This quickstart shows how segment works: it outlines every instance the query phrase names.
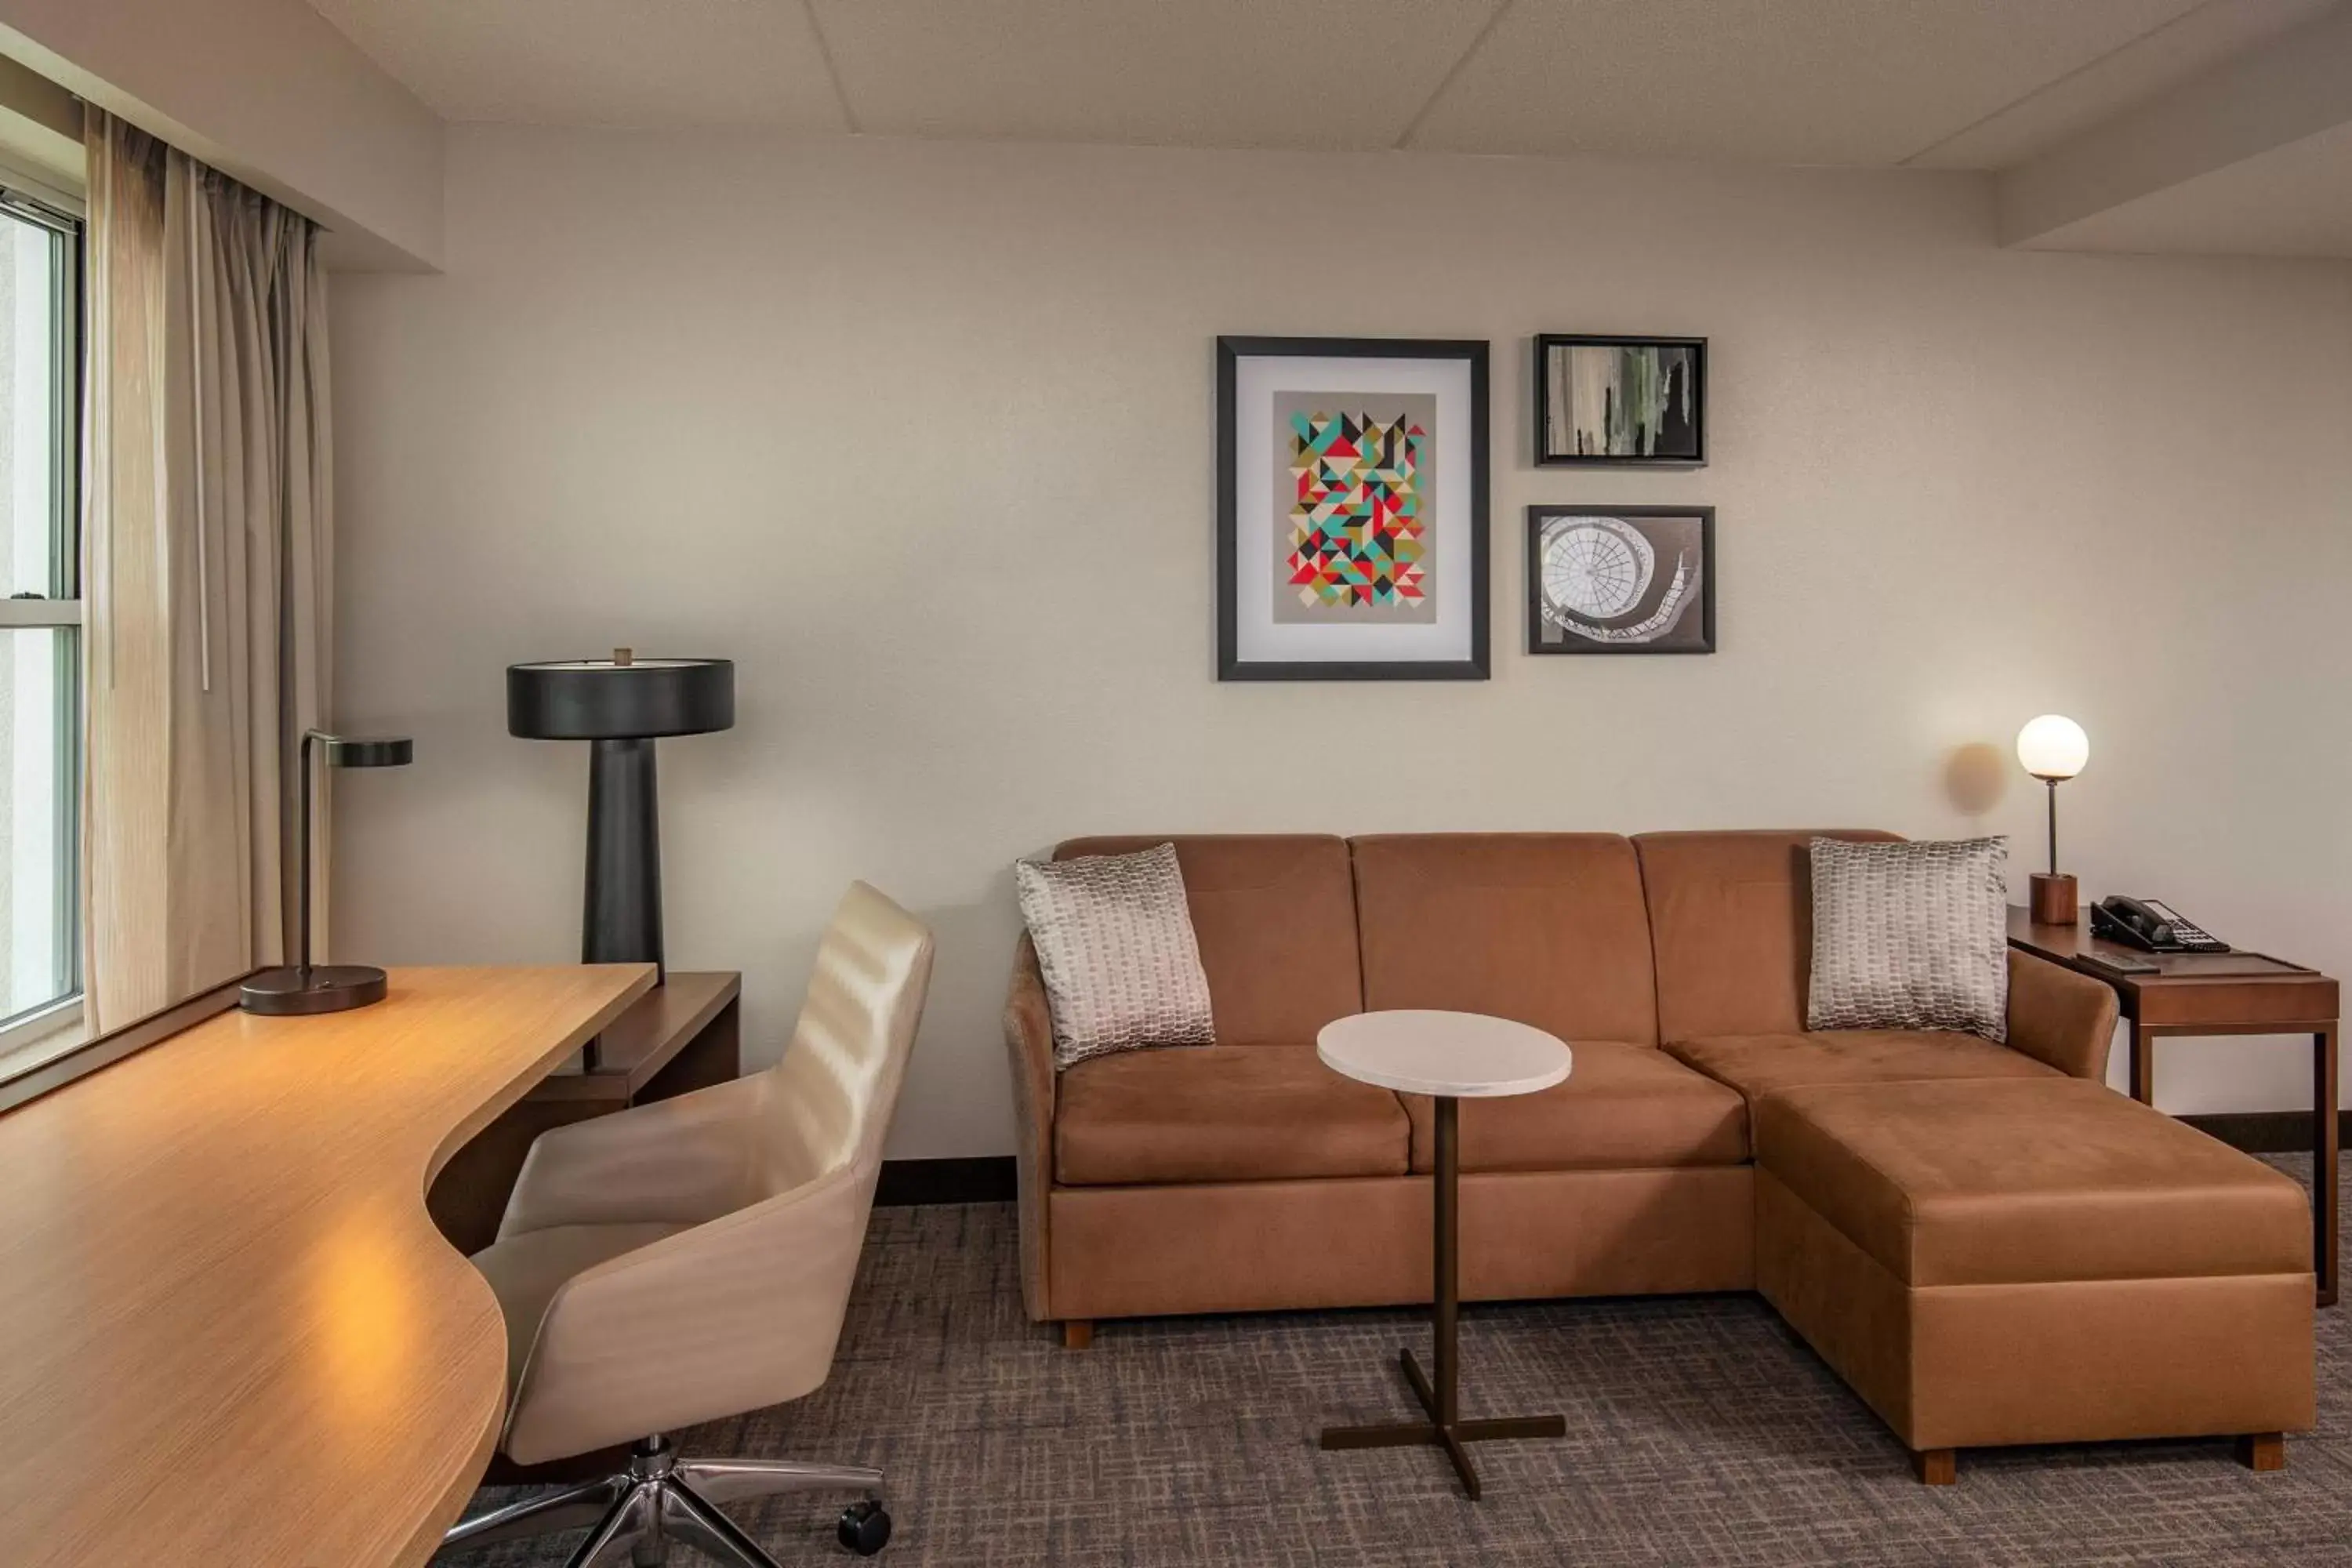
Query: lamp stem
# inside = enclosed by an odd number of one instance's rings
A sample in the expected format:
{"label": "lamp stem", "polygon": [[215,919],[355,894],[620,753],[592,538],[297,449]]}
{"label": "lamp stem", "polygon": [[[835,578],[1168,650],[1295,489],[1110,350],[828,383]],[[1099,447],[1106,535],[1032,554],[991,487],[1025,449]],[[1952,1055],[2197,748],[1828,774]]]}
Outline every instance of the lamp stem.
{"label": "lamp stem", "polygon": [[2050,874],[2054,877],[2058,874],[2058,860],[2056,851],[2056,817],[2055,807],[2057,779],[2053,777],[2045,780],[2048,791],[2048,836],[2050,864]]}
{"label": "lamp stem", "polygon": [[310,858],[314,782],[311,768],[313,741],[320,731],[306,729],[299,744],[300,807],[299,815],[299,879],[298,890],[298,970],[306,975],[311,967],[312,916],[312,873]]}

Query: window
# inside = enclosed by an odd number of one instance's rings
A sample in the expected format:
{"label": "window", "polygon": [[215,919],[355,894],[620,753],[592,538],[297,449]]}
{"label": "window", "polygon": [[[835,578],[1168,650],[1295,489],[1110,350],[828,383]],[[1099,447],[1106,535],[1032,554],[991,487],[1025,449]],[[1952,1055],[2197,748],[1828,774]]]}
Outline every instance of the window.
{"label": "window", "polygon": [[72,215],[0,184],[0,1054],[68,1029],[79,1022],[80,947],[77,906],[79,855],[80,605],[77,551],[81,224]]}

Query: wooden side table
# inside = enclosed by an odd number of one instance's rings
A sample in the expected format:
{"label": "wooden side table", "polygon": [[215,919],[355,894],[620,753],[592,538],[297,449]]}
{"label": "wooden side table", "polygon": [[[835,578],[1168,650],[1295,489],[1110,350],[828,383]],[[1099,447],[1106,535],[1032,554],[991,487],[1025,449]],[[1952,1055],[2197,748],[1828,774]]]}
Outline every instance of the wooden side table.
{"label": "wooden side table", "polygon": [[426,1206],[444,1236],[458,1251],[471,1255],[492,1242],[530,1143],[544,1131],[733,1079],[740,1074],[740,973],[672,971],[664,984],[642,996],[596,1039],[593,1068],[578,1058],[544,1079],[454,1154],[432,1184]]}
{"label": "wooden side table", "polygon": [[1462,1420],[1458,1406],[1458,1100],[1534,1093],[1567,1079],[1572,1067],[1571,1050],[1556,1037],[1529,1026],[1481,1015],[1430,1010],[1389,1010],[1344,1016],[1324,1026],[1318,1037],[1318,1059],[1345,1076],[1399,1092],[1431,1095],[1435,1100],[1435,1143],[1433,1187],[1433,1376],[1424,1374],[1409,1348],[1400,1352],[1401,1369],[1427,1417],[1424,1421],[1325,1428],[1318,1442],[1324,1450],[1433,1445],[1444,1449],[1470,1501],[1480,1500],[1481,1482],[1463,1445],[1477,1441],[1563,1436],[1566,1424],[1560,1415]]}
{"label": "wooden side table", "polygon": [[[2116,991],[2129,1031],[2129,1079],[2133,1098],[2153,1104],[2155,1043],[2158,1037],[2308,1033],[2312,1041],[2314,1093],[2313,1169],[2314,1258],[2319,1306],[2335,1305],[2338,1292],[2337,1206],[2339,986],[2336,978],[2261,952],[2152,953],[2092,936],[2086,921],[2074,925],[2036,925],[2024,907],[2009,909],[2009,944],[2106,983]],[[2138,960],[2158,965],[2157,973],[2123,973],[2101,967],[2100,959]]]}

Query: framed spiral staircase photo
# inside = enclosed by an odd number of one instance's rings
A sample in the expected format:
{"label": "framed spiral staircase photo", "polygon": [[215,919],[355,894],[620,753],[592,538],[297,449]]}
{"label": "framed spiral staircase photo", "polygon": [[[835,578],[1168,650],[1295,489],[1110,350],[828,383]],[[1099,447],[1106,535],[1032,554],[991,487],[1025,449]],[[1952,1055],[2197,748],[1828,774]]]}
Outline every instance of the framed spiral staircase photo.
{"label": "framed spiral staircase photo", "polygon": [[1528,509],[1528,647],[1529,653],[1710,653],[1716,650],[1715,510],[1711,507],[1598,507],[1539,505]]}

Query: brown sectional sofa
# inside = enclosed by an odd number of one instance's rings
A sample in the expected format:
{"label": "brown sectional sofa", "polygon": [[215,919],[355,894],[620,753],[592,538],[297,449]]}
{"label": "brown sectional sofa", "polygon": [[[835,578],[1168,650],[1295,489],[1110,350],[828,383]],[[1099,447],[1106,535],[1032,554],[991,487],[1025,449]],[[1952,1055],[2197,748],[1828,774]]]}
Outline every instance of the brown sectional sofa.
{"label": "brown sectional sofa", "polygon": [[[2173,1435],[2246,1435],[2266,1463],[2315,1411],[2308,1211],[2297,1184],[2101,1085],[2116,1009],[2096,981],[2012,952],[2008,1044],[1947,1033],[1804,1029],[1811,902],[1803,832],[1174,837],[1214,1010],[1217,1046],[1097,1057],[1055,1075],[1046,994],[1024,940],[1006,1012],[1017,1111],[1024,1297],[1029,1312],[1083,1344],[1097,1318],[1427,1301],[1431,1104],[1344,1079],[1316,1060],[1314,1036],[1330,1019],[1370,1008],[1445,1007],[1519,1018],[1571,1042],[1569,1082],[1534,1096],[1461,1103],[1461,1271],[1465,1300],[1759,1289],[1942,1480],[1958,1447]],[[1165,837],[1070,840],[1056,857],[1129,851]]]}

